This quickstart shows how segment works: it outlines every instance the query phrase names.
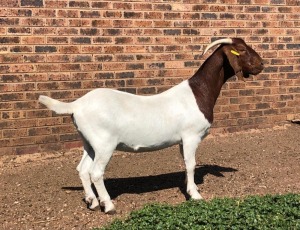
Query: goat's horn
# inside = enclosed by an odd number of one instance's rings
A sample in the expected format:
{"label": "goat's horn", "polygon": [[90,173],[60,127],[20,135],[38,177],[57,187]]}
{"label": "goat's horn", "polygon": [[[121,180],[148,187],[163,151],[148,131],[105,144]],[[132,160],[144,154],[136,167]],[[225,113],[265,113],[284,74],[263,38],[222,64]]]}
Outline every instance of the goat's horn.
{"label": "goat's horn", "polygon": [[230,38],[223,38],[225,39],[220,39],[213,42],[207,46],[202,55],[206,54],[207,51],[211,48],[217,45],[222,44],[233,44],[233,40]]}

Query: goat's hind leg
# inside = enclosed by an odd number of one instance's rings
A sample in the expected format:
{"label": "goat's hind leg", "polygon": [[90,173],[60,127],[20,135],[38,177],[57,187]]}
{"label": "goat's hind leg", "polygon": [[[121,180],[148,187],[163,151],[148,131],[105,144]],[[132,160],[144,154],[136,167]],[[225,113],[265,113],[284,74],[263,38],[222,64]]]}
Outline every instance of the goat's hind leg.
{"label": "goat's hind leg", "polygon": [[[85,194],[85,201],[87,204],[89,209],[94,210],[98,209],[100,206],[99,207],[99,202],[92,188],[92,184],[90,176],[90,168],[92,167],[93,161],[92,157],[89,155],[85,147],[83,155],[81,160],[76,169],[79,173],[80,179],[81,179]],[[88,151],[92,151],[90,147]]]}
{"label": "goat's hind leg", "polygon": [[96,189],[99,196],[100,201],[100,205],[104,206],[104,212],[108,214],[115,214],[116,212],[115,205],[113,204],[104,184],[104,171],[111,157],[114,150],[114,148],[109,149],[105,148],[98,148],[100,149],[95,149],[95,158],[93,162],[93,164],[91,168],[91,179]]}

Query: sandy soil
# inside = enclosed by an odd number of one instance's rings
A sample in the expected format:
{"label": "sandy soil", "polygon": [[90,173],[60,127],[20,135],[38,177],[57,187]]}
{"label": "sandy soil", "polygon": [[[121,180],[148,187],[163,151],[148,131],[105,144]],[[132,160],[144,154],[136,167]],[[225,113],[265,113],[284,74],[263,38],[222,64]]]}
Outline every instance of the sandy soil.
{"label": "sandy soil", "polygon": [[[0,229],[88,229],[106,224],[118,217],[122,217],[148,203],[159,202],[171,204],[186,202],[186,195],[184,191],[184,165],[177,145],[166,150],[149,153],[115,153],[106,171],[106,186],[117,207],[117,214],[112,216],[106,215],[100,211],[92,211],[87,209],[86,204],[82,201],[84,194],[76,168],[82,154],[80,148],[65,152],[42,153],[19,156],[7,156],[0,158],[0,174],[1,178],[0,191]],[[280,128],[219,136],[209,137],[202,142],[198,149],[197,156],[196,181],[203,197],[209,199],[216,197],[239,197],[252,194],[280,194],[293,192],[300,193],[300,124],[293,124]]]}

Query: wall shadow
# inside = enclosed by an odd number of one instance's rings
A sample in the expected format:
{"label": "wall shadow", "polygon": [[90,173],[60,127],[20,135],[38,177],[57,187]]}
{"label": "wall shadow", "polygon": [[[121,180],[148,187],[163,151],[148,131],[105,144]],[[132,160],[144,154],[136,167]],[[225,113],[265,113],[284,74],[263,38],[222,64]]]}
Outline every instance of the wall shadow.
{"label": "wall shadow", "polygon": [[[179,188],[188,199],[188,197],[185,191],[185,171],[177,172],[157,175],[142,176],[140,177],[118,178],[109,178],[105,180],[105,184],[108,191],[112,199],[114,199],[119,196],[125,193],[134,194],[138,194],[156,191],[173,188]],[[202,184],[205,176],[209,174],[213,175],[217,177],[224,177],[223,172],[234,172],[238,170],[230,167],[224,167],[216,165],[202,165],[196,167],[195,172],[195,184]],[[74,191],[83,190],[81,186],[79,187],[62,187],[63,190],[70,190]]]}

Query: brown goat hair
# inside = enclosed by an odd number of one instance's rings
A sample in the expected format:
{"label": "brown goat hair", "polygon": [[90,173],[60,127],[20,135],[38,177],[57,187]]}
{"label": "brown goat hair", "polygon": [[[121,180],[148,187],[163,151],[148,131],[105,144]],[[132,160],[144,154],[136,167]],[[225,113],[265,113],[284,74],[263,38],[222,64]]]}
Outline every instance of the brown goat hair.
{"label": "brown goat hair", "polygon": [[263,62],[260,56],[249,46],[241,39],[237,38],[225,39],[218,40],[213,43],[203,52],[204,54],[211,48],[217,45],[221,44],[219,48],[208,58],[194,75],[193,77],[188,80],[191,88],[195,96],[199,108],[211,124],[213,121],[213,109],[221,90],[223,84],[231,77],[236,75],[240,79],[248,78],[250,74],[256,75],[263,70]]}

